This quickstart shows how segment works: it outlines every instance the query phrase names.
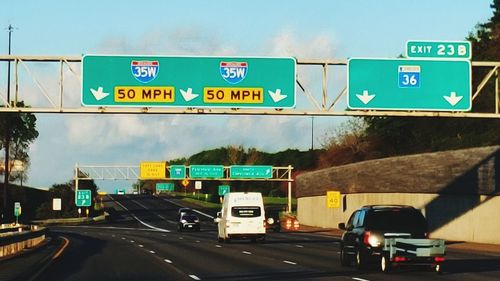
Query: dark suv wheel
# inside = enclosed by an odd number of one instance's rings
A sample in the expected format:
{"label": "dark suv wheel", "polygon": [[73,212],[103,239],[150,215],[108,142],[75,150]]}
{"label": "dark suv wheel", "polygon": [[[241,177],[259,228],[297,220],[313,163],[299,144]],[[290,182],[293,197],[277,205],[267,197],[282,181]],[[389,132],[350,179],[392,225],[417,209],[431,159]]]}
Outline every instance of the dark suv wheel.
{"label": "dark suv wheel", "polygon": [[349,266],[351,262],[350,259],[347,254],[346,254],[343,246],[341,246],[340,249],[340,264],[343,266]]}

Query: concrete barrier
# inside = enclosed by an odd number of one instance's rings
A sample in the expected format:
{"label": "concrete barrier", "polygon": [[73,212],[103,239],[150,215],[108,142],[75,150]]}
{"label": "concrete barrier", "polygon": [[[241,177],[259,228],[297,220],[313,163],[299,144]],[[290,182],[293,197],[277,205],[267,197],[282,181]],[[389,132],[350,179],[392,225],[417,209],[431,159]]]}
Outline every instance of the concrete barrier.
{"label": "concrete barrier", "polygon": [[20,232],[13,232],[3,233],[0,236],[0,258],[2,258],[19,253],[22,250],[35,247],[44,241],[45,241],[46,229],[42,227],[35,226],[28,230],[24,230]]}
{"label": "concrete barrier", "polygon": [[364,205],[385,204],[410,205],[420,210],[429,221],[430,237],[456,241],[496,244],[500,244],[500,221],[495,214],[500,214],[500,196],[493,196],[479,195],[475,196],[467,195],[448,195],[404,193],[359,193],[342,195],[341,208],[327,208],[326,196],[316,196],[299,198],[297,212],[299,221],[303,224],[313,226],[328,228],[337,228],[338,223],[346,222],[353,211]]}

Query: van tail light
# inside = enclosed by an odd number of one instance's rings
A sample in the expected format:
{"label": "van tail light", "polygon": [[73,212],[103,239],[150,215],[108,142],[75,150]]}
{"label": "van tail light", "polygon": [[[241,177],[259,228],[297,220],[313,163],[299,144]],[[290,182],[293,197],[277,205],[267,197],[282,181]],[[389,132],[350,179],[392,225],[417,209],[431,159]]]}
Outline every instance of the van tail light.
{"label": "van tail light", "polygon": [[436,263],[443,262],[445,261],[445,257],[441,256],[438,256],[434,257],[434,260]]}

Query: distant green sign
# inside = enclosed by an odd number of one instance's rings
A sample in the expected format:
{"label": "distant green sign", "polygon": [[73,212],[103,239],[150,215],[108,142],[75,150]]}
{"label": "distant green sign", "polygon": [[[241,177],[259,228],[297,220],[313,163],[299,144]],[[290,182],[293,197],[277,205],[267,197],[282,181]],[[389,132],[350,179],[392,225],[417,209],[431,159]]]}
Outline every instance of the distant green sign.
{"label": "distant green sign", "polygon": [[191,165],[189,169],[189,177],[194,179],[199,178],[213,178],[215,179],[224,177],[224,166],[220,165]]}
{"label": "distant green sign", "polygon": [[169,165],[170,174],[170,178],[173,179],[182,179],[186,178],[186,166],[182,165],[171,165],[170,167]]}
{"label": "distant green sign", "polygon": [[75,198],[75,202],[77,207],[89,207],[92,205],[92,201],[91,190],[77,190],[77,192]]}
{"label": "distant green sign", "polygon": [[413,110],[436,111],[470,111],[472,102],[471,81],[471,62],[466,60],[394,59],[377,59],[351,58],[348,62],[348,105],[349,109],[368,110]]}
{"label": "distant green sign", "polygon": [[230,178],[235,179],[240,179],[244,178],[251,179],[268,179],[273,177],[272,168],[272,166],[262,166],[242,165],[235,165],[230,167]]}
{"label": "distant green sign", "polygon": [[170,192],[174,191],[174,183],[156,183],[156,191],[166,191]]}
{"label": "distant green sign", "polygon": [[446,42],[436,41],[407,41],[406,49],[407,57],[410,58],[430,58],[453,59],[471,59],[471,46],[470,42],[466,41],[450,41]]}
{"label": "distant green sign", "polygon": [[218,190],[219,197],[220,196],[224,196],[225,194],[230,192],[230,186],[228,185],[219,185]]}

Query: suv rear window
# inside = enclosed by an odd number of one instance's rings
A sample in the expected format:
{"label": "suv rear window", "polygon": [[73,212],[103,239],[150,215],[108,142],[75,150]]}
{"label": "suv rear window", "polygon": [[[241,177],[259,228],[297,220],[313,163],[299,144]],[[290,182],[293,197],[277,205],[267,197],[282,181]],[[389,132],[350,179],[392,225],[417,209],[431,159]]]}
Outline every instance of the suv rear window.
{"label": "suv rear window", "polygon": [[366,228],[372,230],[387,230],[391,231],[412,232],[427,232],[427,224],[425,219],[421,213],[415,210],[389,209],[391,210],[373,210],[366,214],[365,223]]}
{"label": "suv rear window", "polygon": [[261,216],[261,209],[262,208],[253,206],[245,207],[237,206],[239,207],[232,207],[231,212],[232,216],[237,217],[257,217]]}

